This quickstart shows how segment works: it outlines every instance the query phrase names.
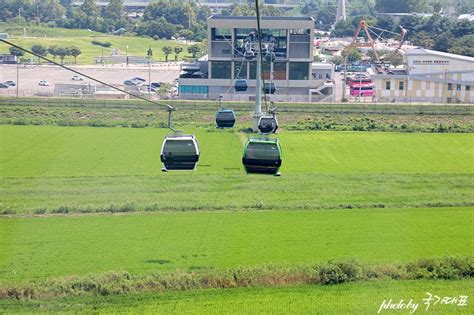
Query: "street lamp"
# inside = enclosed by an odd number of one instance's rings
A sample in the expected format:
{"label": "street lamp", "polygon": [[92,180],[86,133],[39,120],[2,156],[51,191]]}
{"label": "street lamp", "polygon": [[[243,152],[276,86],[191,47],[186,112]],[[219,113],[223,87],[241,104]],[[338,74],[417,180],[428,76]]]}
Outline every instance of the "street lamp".
{"label": "street lamp", "polygon": [[344,58],[344,77],[342,87],[342,102],[347,102],[346,93],[346,88],[347,70],[347,59],[349,55],[348,53]]}
{"label": "street lamp", "polygon": [[149,69],[149,75],[148,86],[149,98],[151,101],[151,61],[153,53],[150,45],[148,51],[147,49],[147,54]]}
{"label": "street lamp", "polygon": [[[95,43],[96,39],[96,34],[91,35],[93,36],[93,40]],[[92,33],[94,32],[90,29],[86,29],[90,32]]]}
{"label": "street lamp", "polygon": [[126,45],[126,63],[127,67],[129,64],[128,49],[128,45]]}

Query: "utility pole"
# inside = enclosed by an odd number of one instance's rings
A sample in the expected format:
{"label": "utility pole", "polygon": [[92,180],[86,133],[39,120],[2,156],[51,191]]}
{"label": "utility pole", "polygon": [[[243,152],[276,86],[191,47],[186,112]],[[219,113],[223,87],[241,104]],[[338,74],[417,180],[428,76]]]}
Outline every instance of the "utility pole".
{"label": "utility pole", "polygon": [[130,65],[129,64],[128,48],[128,44],[126,47],[126,66]]}
{"label": "utility pole", "polygon": [[19,82],[20,84],[19,79],[19,67],[20,63],[18,59],[17,62],[17,72],[16,93],[16,98],[19,98]]}
{"label": "utility pole", "polygon": [[147,52],[148,62],[149,67],[148,76],[148,92],[149,98],[151,101],[151,61],[153,53],[151,47],[152,46],[150,46]]}
{"label": "utility pole", "polygon": [[342,98],[341,102],[347,102],[346,93],[346,88],[347,70],[347,61],[348,55],[346,55],[346,57],[344,59],[344,79],[342,85]]}
{"label": "utility pole", "polygon": [[256,100],[255,105],[255,109],[253,117],[253,128],[252,128],[254,132],[258,132],[259,131],[258,126],[259,120],[262,115],[261,104],[261,93],[262,89],[261,84],[261,60],[258,54],[260,54],[260,49],[258,49],[258,53],[256,55],[257,59],[256,80],[255,94]]}

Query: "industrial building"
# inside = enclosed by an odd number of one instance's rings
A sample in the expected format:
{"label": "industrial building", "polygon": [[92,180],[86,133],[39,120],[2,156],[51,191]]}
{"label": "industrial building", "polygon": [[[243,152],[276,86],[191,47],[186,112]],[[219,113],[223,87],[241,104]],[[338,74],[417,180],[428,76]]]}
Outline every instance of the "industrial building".
{"label": "industrial building", "polygon": [[465,56],[442,52],[421,48],[409,49],[405,51],[405,67],[402,69],[383,69],[379,68],[371,77],[375,84],[375,100],[382,102],[395,102],[399,101],[408,102],[456,103],[474,103],[474,94],[471,90],[474,85],[474,58]]}
{"label": "industrial building", "polygon": [[[217,15],[213,15],[208,20],[208,53],[207,60],[203,59],[196,63],[183,65],[179,81],[179,96],[183,99],[218,99],[221,94],[224,100],[251,101],[255,100],[256,74],[256,67],[257,63],[254,59],[250,61],[244,58],[244,52],[245,40],[257,27],[255,18]],[[271,36],[274,41],[274,51],[276,58],[273,63],[263,62],[263,74],[266,82],[272,79],[277,91],[270,97],[275,101],[283,101],[306,102],[311,101],[332,100],[333,94],[333,64],[323,64],[313,63],[314,18],[309,17],[263,17],[261,22],[262,32],[265,36]],[[249,88],[244,92],[236,92],[233,86],[236,79],[246,80]],[[270,68],[274,69],[271,77]]]}

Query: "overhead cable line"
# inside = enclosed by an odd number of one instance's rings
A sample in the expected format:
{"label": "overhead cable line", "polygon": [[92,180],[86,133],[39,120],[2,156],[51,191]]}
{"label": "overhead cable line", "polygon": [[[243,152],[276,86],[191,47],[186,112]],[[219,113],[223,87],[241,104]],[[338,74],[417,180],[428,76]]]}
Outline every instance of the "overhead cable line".
{"label": "overhead cable line", "polygon": [[[138,95],[134,94],[122,89],[90,76],[59,63],[45,57],[39,55],[29,50],[5,40],[0,38],[0,41],[6,44],[21,50],[32,55],[58,66],[62,68],[75,73],[103,85],[124,93],[128,95],[145,101],[165,108],[165,110],[169,111],[170,105],[154,101]],[[148,83],[151,84],[151,82]]]}
{"label": "overhead cable line", "polygon": [[[262,44],[262,34],[260,22],[259,0],[255,0],[255,5],[257,24],[257,31],[258,47],[259,45],[258,50],[260,61],[260,65],[261,79],[263,84],[263,88],[265,88],[264,69],[263,65]],[[268,107],[266,93],[262,93],[264,94],[264,102],[266,110],[267,111],[268,111]]]}

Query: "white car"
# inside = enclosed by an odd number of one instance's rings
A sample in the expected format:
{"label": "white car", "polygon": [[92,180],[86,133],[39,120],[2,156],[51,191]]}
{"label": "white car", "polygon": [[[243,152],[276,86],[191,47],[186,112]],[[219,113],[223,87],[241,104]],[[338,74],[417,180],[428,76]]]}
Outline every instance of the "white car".
{"label": "white car", "polygon": [[38,85],[41,86],[50,86],[50,83],[49,82],[45,80],[40,80],[42,81],[39,81]]}
{"label": "white car", "polygon": [[83,77],[76,75],[75,74],[72,78],[73,81],[83,81]]}

